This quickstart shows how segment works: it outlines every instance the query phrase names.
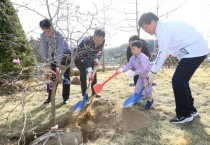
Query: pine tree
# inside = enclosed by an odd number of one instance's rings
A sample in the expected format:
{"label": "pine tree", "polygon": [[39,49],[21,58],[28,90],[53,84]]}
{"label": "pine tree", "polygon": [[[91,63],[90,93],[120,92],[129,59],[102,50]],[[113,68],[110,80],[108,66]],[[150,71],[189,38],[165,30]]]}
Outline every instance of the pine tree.
{"label": "pine tree", "polygon": [[[20,23],[17,13],[12,4],[10,0],[0,0],[0,73],[3,74],[10,74],[14,76],[14,75],[19,74],[23,69],[22,74],[25,74],[27,77],[33,74],[34,66],[36,64],[36,60],[32,50],[32,48],[30,44],[26,39],[25,34]],[[21,64],[16,66],[13,62],[12,64],[13,59],[17,59],[15,58],[20,58]]]}

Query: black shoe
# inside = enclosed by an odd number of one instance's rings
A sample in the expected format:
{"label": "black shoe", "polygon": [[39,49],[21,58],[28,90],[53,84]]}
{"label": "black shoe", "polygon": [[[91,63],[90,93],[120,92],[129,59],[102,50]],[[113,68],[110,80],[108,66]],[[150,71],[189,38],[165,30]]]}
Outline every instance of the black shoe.
{"label": "black shoe", "polygon": [[190,116],[175,116],[174,118],[170,119],[170,123],[177,124],[189,122],[193,120],[193,116],[189,115]]}
{"label": "black shoe", "polygon": [[68,99],[62,102],[64,103],[61,104],[65,104],[64,105],[69,103],[69,99]]}
{"label": "black shoe", "polygon": [[97,95],[94,97],[98,98],[101,98],[101,95],[99,94],[95,94],[92,93],[91,97],[92,96]]}
{"label": "black shoe", "polygon": [[199,113],[196,111],[191,111],[191,116],[195,117],[199,116]]}
{"label": "black shoe", "polygon": [[48,99],[44,101],[44,104],[49,104],[50,103],[50,99],[49,101]]}
{"label": "black shoe", "polygon": [[100,94],[96,94],[95,98],[96,97],[97,98],[101,98],[101,95]]}

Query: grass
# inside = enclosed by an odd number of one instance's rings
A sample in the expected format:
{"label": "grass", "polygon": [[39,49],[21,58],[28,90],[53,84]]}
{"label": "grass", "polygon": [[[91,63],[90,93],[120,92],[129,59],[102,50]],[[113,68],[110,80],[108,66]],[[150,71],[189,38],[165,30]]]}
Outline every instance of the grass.
{"label": "grass", "polygon": [[[121,123],[119,111],[122,107],[123,103],[127,97],[133,94],[133,87],[129,87],[129,80],[127,80],[127,73],[120,74],[105,85],[103,87],[101,94],[102,98],[96,100],[103,103],[103,106],[94,110],[96,115],[86,122],[93,127],[92,129],[97,128],[96,133],[98,133],[98,138],[92,140],[88,140],[88,145],[135,145],[139,144],[144,145],[209,145],[210,143],[210,80],[209,82],[210,74],[210,68],[206,68],[205,72],[201,66],[196,72],[190,82],[192,94],[195,99],[195,104],[200,114],[200,118],[196,118],[193,122],[185,124],[179,125],[170,124],[168,120],[171,117],[175,115],[175,104],[171,82],[171,78],[175,68],[166,69],[158,74],[156,81],[157,85],[153,87],[153,96],[155,100],[154,107],[150,110],[144,112],[143,107],[146,101],[142,100],[138,105],[131,109],[144,113],[148,118],[148,124],[140,127],[138,131],[128,131],[121,128],[120,123]],[[49,129],[50,105],[43,105],[43,101],[48,97],[45,91],[35,93],[34,89],[21,94],[5,96],[0,96],[0,102],[3,102],[9,98],[13,98],[0,110],[0,129],[1,127],[0,137],[10,137],[21,131],[23,127],[26,115],[26,125],[25,129],[29,132],[34,131],[38,133],[50,130]],[[56,96],[56,108],[57,122],[60,128],[65,127],[69,127],[69,124],[74,124],[75,118],[72,117],[71,110],[72,106],[82,98],[80,91],[80,86],[76,85],[71,85],[71,92],[70,103],[69,105],[61,106],[62,99],[61,92],[63,86],[59,84]],[[102,82],[114,73],[114,71],[107,72],[98,72],[98,83]],[[45,85],[41,85],[40,89],[45,90]],[[10,114],[11,113],[8,119],[4,119]],[[138,123],[144,125],[142,121]],[[34,85],[33,83],[28,85]],[[108,106],[107,103],[111,103]],[[132,119],[130,123],[132,124]]]}

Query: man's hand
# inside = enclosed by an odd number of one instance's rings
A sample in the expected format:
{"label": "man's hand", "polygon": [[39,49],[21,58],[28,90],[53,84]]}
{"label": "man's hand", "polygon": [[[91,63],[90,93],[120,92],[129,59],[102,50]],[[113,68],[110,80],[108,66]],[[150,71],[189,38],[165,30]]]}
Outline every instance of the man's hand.
{"label": "man's hand", "polygon": [[123,72],[123,69],[121,68],[120,67],[117,71],[119,74]]}
{"label": "man's hand", "polygon": [[150,71],[148,75],[149,81],[149,83],[151,83],[155,80],[156,76],[156,73],[155,73],[151,71]]}
{"label": "man's hand", "polygon": [[133,71],[129,74],[128,75],[129,80],[130,79],[134,77],[135,76],[135,72]]}

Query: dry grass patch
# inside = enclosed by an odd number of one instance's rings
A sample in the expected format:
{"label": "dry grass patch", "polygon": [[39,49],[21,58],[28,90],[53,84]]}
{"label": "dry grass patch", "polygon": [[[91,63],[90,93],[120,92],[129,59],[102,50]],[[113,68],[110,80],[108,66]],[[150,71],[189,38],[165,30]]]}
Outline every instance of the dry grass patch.
{"label": "dry grass patch", "polygon": [[[173,68],[159,72],[156,81],[157,85],[153,87],[153,94],[155,101],[154,105],[151,110],[145,111],[143,108],[147,100],[143,100],[133,107],[122,111],[123,104],[126,98],[133,94],[134,87],[129,85],[130,80],[127,79],[127,73],[119,74],[102,87],[101,98],[94,99],[93,103],[90,107],[91,109],[78,118],[72,114],[71,110],[76,103],[82,99],[79,85],[71,85],[70,102],[68,105],[61,106],[62,98],[61,94],[62,86],[60,83],[56,95],[56,109],[57,123],[61,129],[68,130],[76,130],[75,127],[78,123],[88,145],[135,145],[139,144],[143,145],[147,145],[151,144],[156,145],[210,145],[210,98],[210,67],[203,71],[203,68],[199,68],[196,72],[190,83],[192,94],[195,99],[195,104],[200,114],[200,118],[196,118],[193,122],[181,125],[169,124],[169,118],[175,115],[175,103],[171,84],[171,80],[174,70]],[[9,98],[13,98],[5,106],[1,108],[0,125],[1,131],[0,136],[9,137],[18,133],[22,130],[24,121],[26,116],[26,125],[25,129],[28,133],[33,131],[37,133],[49,131],[50,105],[43,105],[43,102],[47,97],[45,85],[39,85],[42,91],[36,92],[30,89],[29,91],[14,95],[0,96],[0,101],[1,103],[5,101]],[[113,70],[109,72],[98,72],[98,83],[102,83],[115,72]],[[8,120],[4,119],[10,114]]]}

